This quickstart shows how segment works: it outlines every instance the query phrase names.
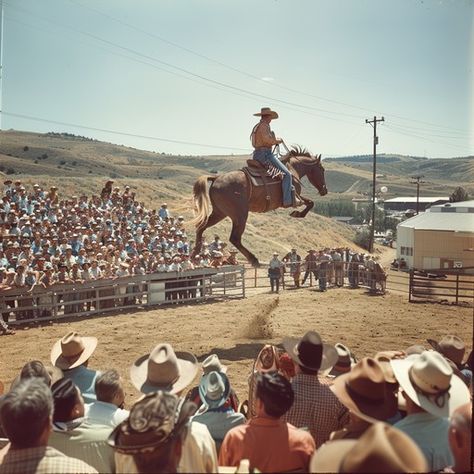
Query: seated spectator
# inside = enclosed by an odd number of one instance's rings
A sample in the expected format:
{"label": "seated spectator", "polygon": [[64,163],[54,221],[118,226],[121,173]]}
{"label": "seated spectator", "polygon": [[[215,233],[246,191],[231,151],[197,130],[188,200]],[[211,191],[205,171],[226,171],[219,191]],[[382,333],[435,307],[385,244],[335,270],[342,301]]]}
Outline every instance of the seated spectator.
{"label": "seated spectator", "polygon": [[[140,391],[145,394],[159,390],[165,391],[181,396],[197,374],[198,368],[197,360],[193,354],[186,352],[175,352],[171,344],[161,343],[154,348],[151,353],[143,356],[136,360],[130,370],[132,384]],[[217,472],[217,456],[215,444],[206,426],[197,422],[189,422],[187,434],[184,442],[179,465],[179,472]],[[123,467],[123,472],[128,472],[126,463]]]}
{"label": "seated spectator", "polygon": [[50,389],[40,378],[33,377],[21,381],[8,393],[3,397],[0,403],[0,422],[10,442],[0,453],[0,474],[87,473],[97,473],[96,469],[82,461],[68,456],[48,445],[53,414],[53,399]]}
{"label": "seated spectator", "polygon": [[394,416],[397,411],[397,399],[395,393],[386,382],[383,370],[377,361],[371,358],[363,358],[347,374],[337,377],[331,389],[342,403],[349,409],[351,418],[350,423],[341,430],[332,434],[331,439],[358,439],[370,427],[373,420],[384,421]]}
{"label": "seated spectator", "polygon": [[25,364],[22,369],[20,373],[19,380],[24,380],[30,378],[38,378],[42,380],[49,388],[52,384],[51,376],[46,368],[41,361],[34,360]]}
{"label": "seated spectator", "polygon": [[230,394],[231,388],[229,380],[225,374],[221,372],[213,371],[202,376],[199,388],[199,393],[202,403],[201,408],[192,420],[201,423],[207,426],[211,435],[215,442],[218,451],[226,434],[230,429],[246,422],[244,414],[238,413],[231,407],[226,404]]}
{"label": "seated spectator", "polygon": [[[226,374],[227,372],[227,366],[223,365],[216,354],[211,354],[201,364],[203,376],[213,371]],[[186,394],[186,399],[196,404],[199,409],[201,407],[202,403],[199,390],[199,386],[195,386]],[[232,387],[231,387],[229,396],[226,402],[225,407],[231,407],[234,411],[238,411],[239,403],[237,395]]]}
{"label": "seated spectator", "polygon": [[294,394],[290,382],[275,371],[262,374],[258,374],[256,391],[257,403],[257,416],[247,423],[236,427],[230,430],[225,437],[219,454],[219,464],[225,466],[238,466],[242,459],[249,459],[250,467],[265,472],[307,471],[310,458],[315,449],[315,444],[310,434],[291,425],[282,420],[282,416],[286,413],[293,404]]}
{"label": "seated spectator", "polygon": [[97,377],[95,384],[95,390],[97,401],[85,406],[85,416],[87,421],[96,424],[108,425],[115,427],[123,421],[129,416],[128,410],[124,410],[125,395],[123,387],[123,383],[121,378],[117,371],[112,369],[106,371]]}
{"label": "seated spectator", "polygon": [[448,417],[460,406],[470,401],[469,390],[461,379],[453,374],[453,369],[442,355],[434,351],[426,351],[419,355],[414,355],[402,360],[392,360],[391,363],[394,374],[401,387],[404,400],[405,398],[407,416],[398,422],[394,426],[410,436],[417,444],[427,459],[429,471],[438,471],[453,464],[452,454],[447,442],[449,427]]}
{"label": "seated spectator", "polygon": [[295,363],[296,369],[296,374],[292,381],[293,388],[295,395],[295,400],[293,405],[283,418],[298,428],[307,428],[313,437],[318,448],[329,439],[330,434],[343,428],[349,421],[349,413],[347,409],[330,389],[331,380],[327,378],[318,376],[319,370],[323,371],[332,368],[337,361],[338,357],[336,349],[331,345],[323,343],[319,334],[313,331],[309,331],[301,339],[291,338],[285,338],[283,342],[284,348]]}
{"label": "seated spectator", "polygon": [[70,332],[60,340],[55,343],[51,351],[51,363],[62,370],[65,378],[72,380],[79,389],[87,402],[92,402],[96,400],[95,389],[95,380],[100,373],[87,367],[89,359],[95,351],[97,344],[97,338],[93,337],[82,337],[76,332]]}
{"label": "seated spectator", "polygon": [[472,406],[470,402],[457,408],[454,412],[450,419],[449,438],[449,442],[454,459],[454,466],[450,469],[443,470],[443,472],[473,472],[472,443]]}
{"label": "seated spectator", "polygon": [[64,378],[55,383],[51,388],[54,402],[53,430],[49,440],[49,445],[69,456],[82,460],[95,468],[99,472],[115,472],[113,451],[106,442],[112,430],[111,426],[91,423],[84,419],[85,408],[84,401],[78,388],[70,379]]}
{"label": "seated spectator", "polygon": [[427,472],[427,465],[422,452],[410,438],[402,432],[382,422],[373,424],[358,440],[339,440],[326,443],[314,453],[310,463],[309,472],[316,473],[324,473],[328,472],[339,473],[359,472],[364,473],[411,473],[415,472],[420,473]]}
{"label": "seated spectator", "polygon": [[356,360],[349,348],[341,343],[336,343],[334,346],[338,354],[338,359],[336,363],[329,372],[328,377],[336,377],[343,374],[350,372],[351,368],[356,364]]}
{"label": "seated spectator", "polygon": [[[117,459],[117,472],[158,473],[179,472],[178,467],[190,417],[195,412],[196,406],[189,402],[184,402],[175,395],[168,392],[159,391],[150,393],[136,403],[132,408],[129,418],[116,427],[109,437],[109,444],[115,450]],[[121,470],[121,459],[124,454],[127,460],[127,470]]]}

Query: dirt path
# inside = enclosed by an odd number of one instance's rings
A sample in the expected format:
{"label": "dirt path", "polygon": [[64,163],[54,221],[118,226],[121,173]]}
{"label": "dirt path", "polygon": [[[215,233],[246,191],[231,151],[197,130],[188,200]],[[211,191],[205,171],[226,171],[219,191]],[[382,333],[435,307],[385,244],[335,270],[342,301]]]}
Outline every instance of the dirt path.
{"label": "dirt path", "polygon": [[285,290],[278,298],[278,304],[272,315],[273,337],[266,340],[250,338],[247,328],[251,320],[267,308],[277,296],[263,293],[240,300],[188,306],[181,306],[66,322],[18,331],[16,335],[0,337],[0,379],[8,386],[26,361],[36,359],[48,362],[50,350],[55,341],[72,329],[84,335],[93,335],[99,338],[98,348],[90,361],[90,367],[100,369],[115,368],[120,371],[126,381],[128,405],[139,395],[129,381],[128,369],[135,359],[148,352],[159,342],[169,342],[178,350],[190,350],[201,360],[214,351],[229,367],[228,375],[240,398],[247,397],[247,377],[254,358],[264,342],[280,343],[283,337],[289,335],[300,336],[310,329],[318,330],[325,340],[332,343],[344,342],[359,358],[383,349],[403,349],[415,343],[426,344],[426,338],[439,338],[446,334],[455,334],[462,338],[470,348],[473,335],[473,309],[435,304],[408,304],[406,295],[392,294],[370,297],[362,290],[334,289],[322,294],[309,288],[298,290]]}

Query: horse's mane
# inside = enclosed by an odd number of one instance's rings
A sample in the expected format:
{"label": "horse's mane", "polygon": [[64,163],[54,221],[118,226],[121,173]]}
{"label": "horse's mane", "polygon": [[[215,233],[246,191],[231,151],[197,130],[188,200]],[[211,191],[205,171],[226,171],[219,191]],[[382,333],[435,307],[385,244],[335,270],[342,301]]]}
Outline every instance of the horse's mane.
{"label": "horse's mane", "polygon": [[310,152],[305,148],[298,146],[300,145],[295,145],[291,147],[291,148],[288,155],[289,157],[298,156],[305,156],[311,158],[312,158],[312,156]]}

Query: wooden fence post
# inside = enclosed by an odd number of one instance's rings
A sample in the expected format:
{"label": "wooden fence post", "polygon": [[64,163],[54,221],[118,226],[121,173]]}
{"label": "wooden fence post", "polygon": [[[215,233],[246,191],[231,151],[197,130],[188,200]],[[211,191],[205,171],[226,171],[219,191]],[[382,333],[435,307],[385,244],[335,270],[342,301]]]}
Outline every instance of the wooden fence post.
{"label": "wooden fence post", "polygon": [[459,295],[459,274],[457,274],[456,277],[456,305],[458,305]]}
{"label": "wooden fence post", "polygon": [[412,302],[412,294],[413,280],[413,276],[414,274],[413,269],[410,269],[409,280],[409,302]]}

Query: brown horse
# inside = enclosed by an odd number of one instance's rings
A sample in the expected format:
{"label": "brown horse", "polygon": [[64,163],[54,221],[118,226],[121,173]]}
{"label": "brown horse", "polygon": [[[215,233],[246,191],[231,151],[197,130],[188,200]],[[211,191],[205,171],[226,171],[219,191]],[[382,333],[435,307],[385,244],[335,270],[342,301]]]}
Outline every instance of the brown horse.
{"label": "brown horse", "polygon": [[[196,227],[196,240],[193,255],[197,254],[201,251],[203,234],[206,229],[213,226],[226,217],[230,218],[233,222],[230,241],[248,260],[254,267],[259,265],[258,259],[240,241],[245,228],[249,212],[266,212],[282,207],[282,190],[281,181],[276,180],[275,183],[264,186],[253,186],[242,169],[215,176],[202,176],[195,182],[193,190],[196,216],[193,221]],[[300,196],[301,188],[301,179],[306,176],[311,184],[316,187],[321,196],[327,194],[323,167],[321,163],[321,156],[315,157],[305,150],[294,146],[282,159],[293,176],[293,185],[297,194],[306,207],[301,211],[294,210],[289,216],[300,218],[304,218],[313,206],[313,201]],[[208,181],[211,183],[208,189]]]}

